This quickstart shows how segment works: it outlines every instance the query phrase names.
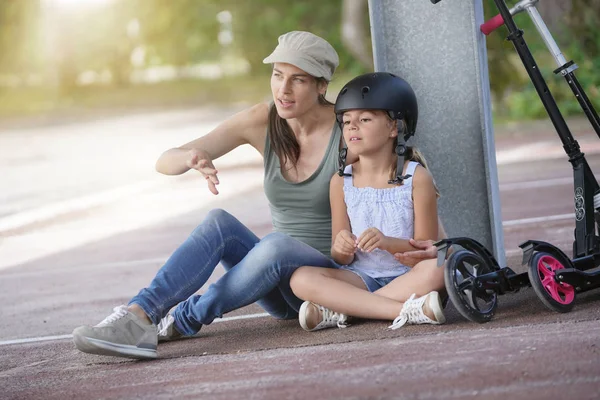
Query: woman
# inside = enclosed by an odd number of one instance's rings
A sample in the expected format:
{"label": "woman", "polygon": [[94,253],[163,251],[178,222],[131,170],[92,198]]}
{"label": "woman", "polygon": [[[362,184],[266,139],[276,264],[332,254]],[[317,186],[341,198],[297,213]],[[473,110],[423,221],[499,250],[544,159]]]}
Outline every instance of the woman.
{"label": "woman", "polygon": [[[165,339],[195,335],[201,327],[228,312],[255,302],[277,319],[296,318],[302,301],[293,294],[289,285],[291,274],[300,265],[336,267],[329,257],[331,234],[331,215],[328,190],[330,177],[337,171],[341,136],[332,104],[324,99],[328,84],[339,62],[337,53],[327,41],[311,33],[295,31],[280,36],[278,46],[263,62],[273,66],[271,81],[273,103],[256,105],[231,117],[207,135],[177,148],[166,151],[157,161],[156,169],[163,174],[177,175],[194,168],[204,176],[212,193],[217,194],[218,176],[213,161],[242,144],[250,144],[263,155],[265,170],[264,187],[270,206],[275,232],[260,239],[234,217],[222,210],[213,210],[166,262],[148,287],[142,290],[125,306],[116,307],[113,313],[96,326],[82,326],[73,331],[74,342],[79,350],[89,353],[136,358],[157,358],[157,325],[172,307],[179,304],[165,320],[161,330]],[[207,280],[220,261],[227,272],[201,296],[192,296]]]}

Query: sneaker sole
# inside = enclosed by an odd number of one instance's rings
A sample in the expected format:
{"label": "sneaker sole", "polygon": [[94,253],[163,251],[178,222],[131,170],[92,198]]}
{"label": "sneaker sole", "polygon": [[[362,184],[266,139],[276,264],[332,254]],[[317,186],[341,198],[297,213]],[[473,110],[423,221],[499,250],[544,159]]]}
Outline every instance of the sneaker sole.
{"label": "sneaker sole", "polygon": [[158,357],[156,349],[145,349],[134,346],[128,345],[117,344],[97,339],[81,336],[73,336],[73,340],[77,348],[81,351],[87,353],[100,355],[122,357],[136,359],[155,359]]}
{"label": "sneaker sole", "polygon": [[306,310],[309,304],[311,303],[309,301],[305,301],[301,306],[299,312],[299,322],[301,327],[306,331],[313,331],[313,329],[309,329],[306,323],[306,317],[305,319]]}
{"label": "sneaker sole", "polygon": [[[444,314],[443,313],[443,307],[442,303],[441,298],[438,292],[433,292],[430,296],[434,297],[430,301],[430,306],[438,323],[441,324],[445,323],[446,319]],[[437,305],[437,307],[431,307],[432,303]]]}

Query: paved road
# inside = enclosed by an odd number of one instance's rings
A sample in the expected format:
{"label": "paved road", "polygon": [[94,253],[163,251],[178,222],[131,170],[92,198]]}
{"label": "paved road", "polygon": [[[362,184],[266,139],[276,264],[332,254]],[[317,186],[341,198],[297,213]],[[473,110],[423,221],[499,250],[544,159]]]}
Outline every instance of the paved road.
{"label": "paved road", "polygon": [[[491,323],[480,325],[467,322],[449,305],[446,326],[411,326],[391,332],[384,321],[359,322],[347,329],[305,333],[295,321],[278,321],[265,317],[257,306],[246,307],[203,329],[201,338],[161,345],[159,361],[141,362],[86,355],[77,352],[68,337],[74,326],[97,322],[148,282],[165,259],[212,207],[228,209],[261,236],[271,229],[260,173],[260,159],[251,148],[241,149],[220,163],[222,194],[210,196],[194,174],[162,178],[151,168],[160,151],[206,132],[225,114],[215,110],[195,113],[187,111],[125,117],[104,121],[0,132],[0,270],[0,374],[1,398],[166,398],[179,397],[240,398],[370,397],[387,398],[566,398],[596,398],[600,385],[600,309],[600,291],[580,295],[572,313],[556,314],[545,309],[530,289],[501,297],[497,315]],[[573,230],[571,172],[557,139],[542,126],[520,136],[500,135],[497,144],[505,241],[510,265],[518,269],[518,242],[532,238],[549,241],[569,252]],[[594,171],[600,168],[600,153],[594,137],[582,127],[582,146]]]}

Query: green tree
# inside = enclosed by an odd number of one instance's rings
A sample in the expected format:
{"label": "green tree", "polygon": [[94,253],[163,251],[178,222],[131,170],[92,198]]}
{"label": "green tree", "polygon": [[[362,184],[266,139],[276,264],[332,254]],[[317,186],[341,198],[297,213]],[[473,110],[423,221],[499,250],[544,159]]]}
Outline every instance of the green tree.
{"label": "green tree", "polygon": [[39,21],[40,13],[38,1],[30,0],[24,0],[20,1],[4,1],[0,2],[0,73],[8,73],[22,75],[33,72],[40,67],[41,62],[39,40]]}
{"label": "green tree", "polygon": [[[600,74],[596,67],[600,62],[600,2],[596,0],[548,0],[539,3],[538,7],[567,60],[572,59],[579,65],[576,75],[596,108],[600,107]],[[487,37],[487,41],[491,87],[497,106],[496,112],[511,118],[545,118],[547,114],[512,44],[506,40],[506,28],[502,28]],[[561,76],[556,76],[553,72],[557,66],[531,21],[525,14],[515,16],[516,25],[524,31],[524,37],[547,83],[561,110],[565,115],[578,114],[582,112],[569,87]],[[486,19],[498,13],[493,0],[484,0]]]}
{"label": "green tree", "polygon": [[239,2],[234,0],[224,0],[219,4],[232,11],[235,42],[238,49],[250,63],[252,74],[261,74],[265,69],[261,62],[274,48],[277,44],[277,37],[286,32],[294,30],[303,30],[312,32],[325,38],[336,48],[340,57],[340,71],[358,74],[367,69],[343,46],[341,32],[342,4],[341,0],[330,1],[312,0],[302,0],[291,2],[283,2],[279,0],[267,0]]}

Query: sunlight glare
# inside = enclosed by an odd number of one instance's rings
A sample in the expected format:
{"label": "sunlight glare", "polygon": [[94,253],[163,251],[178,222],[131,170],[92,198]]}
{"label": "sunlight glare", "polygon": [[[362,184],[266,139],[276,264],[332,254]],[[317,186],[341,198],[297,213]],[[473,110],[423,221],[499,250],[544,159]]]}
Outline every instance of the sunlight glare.
{"label": "sunlight glare", "polygon": [[73,8],[78,7],[76,8],[95,6],[107,4],[115,0],[45,0],[49,5],[53,5],[66,8]]}

